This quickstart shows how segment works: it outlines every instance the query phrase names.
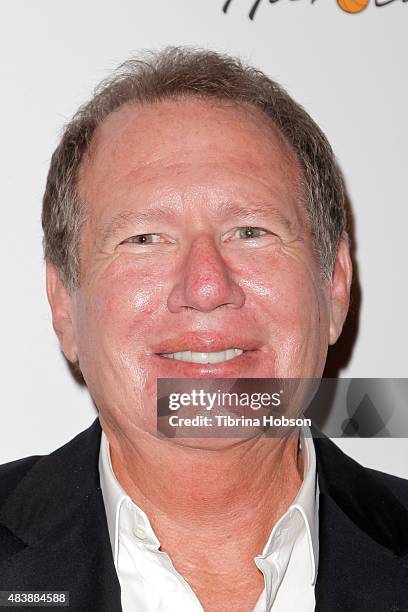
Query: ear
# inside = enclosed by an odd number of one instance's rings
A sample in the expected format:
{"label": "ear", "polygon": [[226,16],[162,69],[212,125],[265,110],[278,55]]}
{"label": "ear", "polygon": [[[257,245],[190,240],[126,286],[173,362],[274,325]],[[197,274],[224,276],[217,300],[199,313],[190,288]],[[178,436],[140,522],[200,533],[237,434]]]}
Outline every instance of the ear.
{"label": "ear", "polygon": [[329,345],[331,345],[335,343],[340,335],[348,312],[350,300],[350,289],[352,278],[352,264],[350,255],[348,235],[344,231],[338,246],[333,271],[331,283]]}
{"label": "ear", "polygon": [[62,282],[58,270],[51,262],[46,261],[46,285],[48,300],[51,306],[53,327],[58,337],[62,351],[68,360],[73,363],[78,361],[77,347],[75,339],[73,320],[73,302],[70,294]]}

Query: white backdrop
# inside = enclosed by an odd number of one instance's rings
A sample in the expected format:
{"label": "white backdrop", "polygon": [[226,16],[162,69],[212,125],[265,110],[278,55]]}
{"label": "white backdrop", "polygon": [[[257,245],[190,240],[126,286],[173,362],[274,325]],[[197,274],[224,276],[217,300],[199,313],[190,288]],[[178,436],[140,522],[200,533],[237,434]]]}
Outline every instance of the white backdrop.
{"label": "white backdrop", "polygon": [[[408,4],[398,0],[379,8],[371,0],[363,13],[351,15],[340,9],[335,0],[261,2],[253,22],[247,17],[254,0],[232,0],[227,15],[222,12],[223,0],[59,0],[4,0],[0,9],[1,87],[1,145],[0,155],[2,296],[1,305],[2,335],[1,367],[2,385],[0,463],[30,454],[48,453],[90,424],[96,415],[85,390],[75,384],[61,355],[52,327],[45,291],[40,222],[41,200],[49,161],[61,129],[81,102],[88,98],[94,85],[131,54],[139,49],[184,44],[208,47],[242,56],[280,82],[307,109],[328,135],[345,175],[355,221],[356,255],[361,293],[360,325],[351,359],[339,375],[354,377],[408,377],[408,361],[406,357],[407,323],[407,155],[408,129],[407,125],[406,36],[408,21]],[[408,440],[342,440],[340,445],[364,464],[408,477]]]}

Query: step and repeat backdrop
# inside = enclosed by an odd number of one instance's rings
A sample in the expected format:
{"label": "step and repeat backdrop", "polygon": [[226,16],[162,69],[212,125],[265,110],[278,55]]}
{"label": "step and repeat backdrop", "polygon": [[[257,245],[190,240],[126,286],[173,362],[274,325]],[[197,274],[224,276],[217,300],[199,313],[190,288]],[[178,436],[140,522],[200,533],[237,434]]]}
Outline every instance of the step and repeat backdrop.
{"label": "step and repeat backdrop", "polygon": [[95,85],[124,60],[144,49],[159,49],[170,44],[209,48],[241,57],[279,81],[322,127],[333,147],[346,181],[355,276],[353,285],[351,310],[341,339],[329,353],[325,377],[348,379],[342,384],[332,386],[323,415],[317,414],[318,425],[345,450],[367,466],[408,477],[407,396],[408,360],[406,354],[408,331],[407,231],[408,223],[407,187],[408,97],[406,58],[408,2],[402,0],[152,0],[145,2],[138,0],[60,0],[16,0],[3,2],[0,8],[1,85],[0,112],[2,143],[0,154],[2,298],[0,307],[2,324],[0,462],[52,451],[89,425],[97,414],[85,387],[76,381],[58,347],[45,291],[45,268],[42,255],[41,202],[49,162],[62,128],[82,102],[89,97]]}

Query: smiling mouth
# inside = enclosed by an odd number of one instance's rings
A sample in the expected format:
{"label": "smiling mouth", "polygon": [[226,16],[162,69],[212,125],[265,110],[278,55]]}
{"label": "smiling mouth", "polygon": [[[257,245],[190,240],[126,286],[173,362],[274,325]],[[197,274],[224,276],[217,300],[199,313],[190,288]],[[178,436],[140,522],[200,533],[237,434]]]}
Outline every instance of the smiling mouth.
{"label": "smiling mouth", "polygon": [[201,364],[216,364],[231,360],[240,355],[243,354],[244,350],[237,348],[230,348],[223,351],[215,352],[200,352],[186,351],[171,353],[161,353],[160,356],[166,358],[173,359],[185,362]]}

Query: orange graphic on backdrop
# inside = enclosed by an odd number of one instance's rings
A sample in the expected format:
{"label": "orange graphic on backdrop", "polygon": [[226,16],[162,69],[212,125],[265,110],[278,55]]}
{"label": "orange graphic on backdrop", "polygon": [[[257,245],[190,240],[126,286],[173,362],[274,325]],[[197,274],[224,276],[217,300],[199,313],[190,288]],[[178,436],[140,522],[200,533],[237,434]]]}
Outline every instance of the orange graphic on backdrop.
{"label": "orange graphic on backdrop", "polygon": [[356,13],[360,12],[366,8],[369,4],[369,0],[337,0],[338,4],[340,8],[347,12],[352,13]]}
{"label": "orange graphic on backdrop", "polygon": [[[370,2],[370,0],[337,0],[337,4],[340,9],[350,14],[357,14],[366,9]],[[254,0],[251,8],[248,14],[249,19],[253,20],[257,11],[263,0]],[[377,7],[383,7],[394,3],[397,0],[373,0],[373,5]],[[230,6],[233,0],[225,0],[222,9],[224,13],[227,13]],[[274,5],[280,0],[269,0],[269,3]],[[310,0],[310,4],[315,4],[316,0]],[[402,3],[408,4],[408,0],[402,0]]]}

